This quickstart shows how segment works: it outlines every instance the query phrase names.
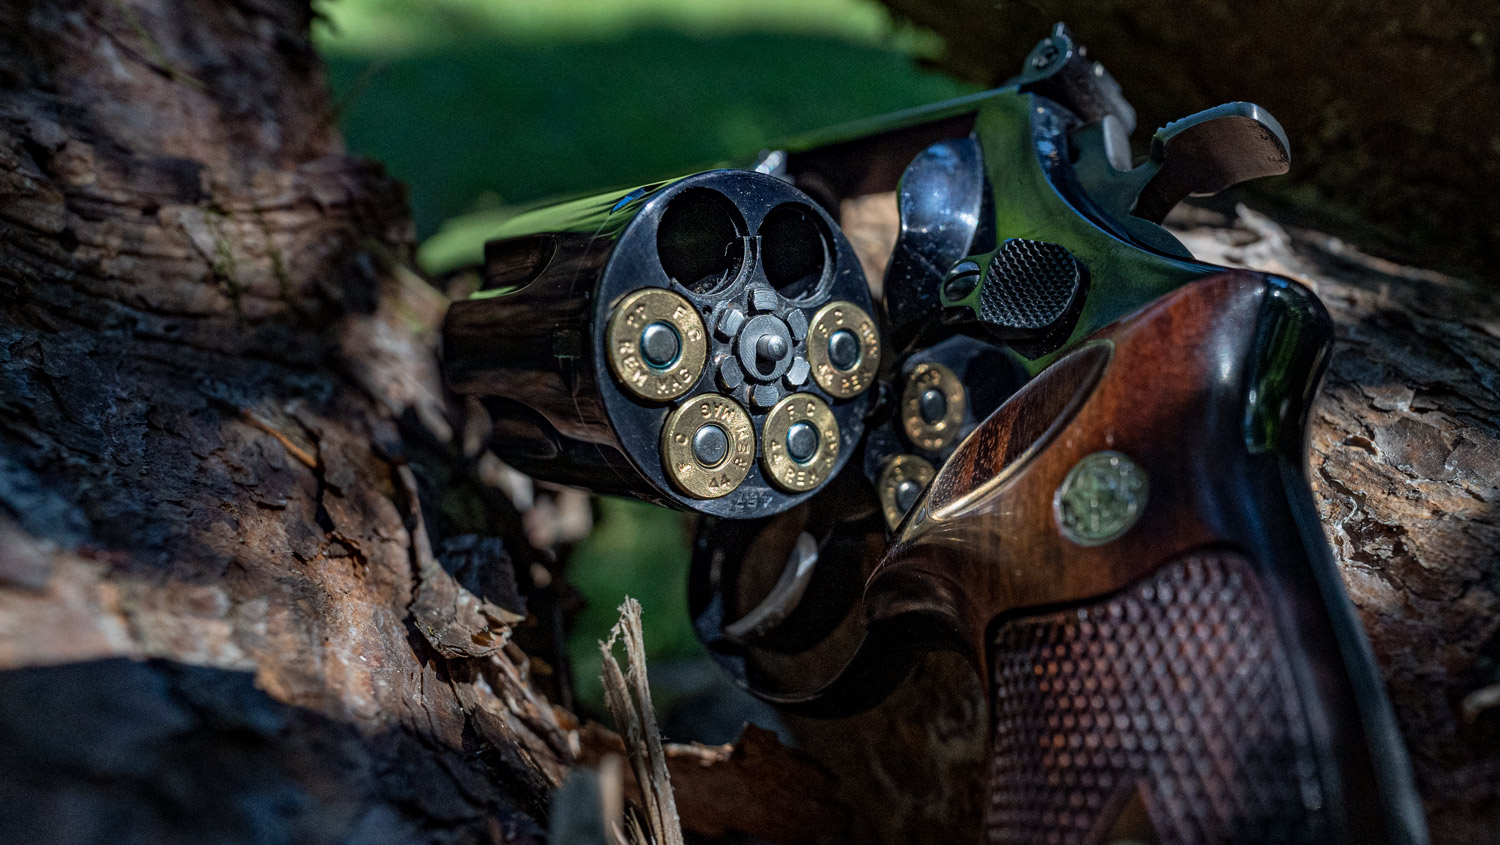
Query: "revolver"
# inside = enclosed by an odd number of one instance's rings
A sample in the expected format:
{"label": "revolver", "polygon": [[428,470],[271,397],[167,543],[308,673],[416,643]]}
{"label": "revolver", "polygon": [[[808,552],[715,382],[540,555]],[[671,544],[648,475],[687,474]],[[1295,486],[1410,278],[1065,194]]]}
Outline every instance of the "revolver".
{"label": "revolver", "polygon": [[[1136,114],[1111,77],[1059,23],[1003,88],[797,138],[745,163],[524,213],[486,245],[483,288],[449,308],[444,335],[445,375],[454,390],[479,398],[493,420],[492,450],[528,475],[699,513],[688,599],[696,631],[713,657],[746,690],[791,712],[836,717],[878,704],[929,650],[960,652],[986,683],[990,722],[984,828],[989,842],[1421,843],[1426,835],[1405,752],[1375,664],[1320,527],[1305,470],[1307,416],[1332,344],[1332,321],[1314,294],[1296,281],[1199,262],[1160,223],[1181,200],[1288,170],[1288,139],[1273,117],[1252,103],[1228,103],[1159,128],[1141,161],[1130,150]],[[899,225],[889,255],[860,256],[841,224],[852,204],[893,195]],[[877,297],[864,266],[882,267]]]}

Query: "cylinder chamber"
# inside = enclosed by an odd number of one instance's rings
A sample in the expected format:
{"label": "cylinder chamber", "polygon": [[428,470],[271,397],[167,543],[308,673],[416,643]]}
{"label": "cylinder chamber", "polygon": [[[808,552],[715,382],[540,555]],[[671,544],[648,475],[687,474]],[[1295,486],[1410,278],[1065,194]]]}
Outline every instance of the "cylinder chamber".
{"label": "cylinder chamber", "polygon": [[[860,439],[883,349],[865,276],[850,244],[829,215],[804,193],[781,179],[755,171],[719,170],[629,192],[567,203],[517,217],[486,249],[485,281],[478,293],[451,306],[445,330],[445,369],[454,390],[479,397],[495,423],[491,446],[502,459],[535,477],[727,517],[769,516],[812,496],[845,464]],[[795,397],[817,416],[772,425],[768,452],[767,423]]]}

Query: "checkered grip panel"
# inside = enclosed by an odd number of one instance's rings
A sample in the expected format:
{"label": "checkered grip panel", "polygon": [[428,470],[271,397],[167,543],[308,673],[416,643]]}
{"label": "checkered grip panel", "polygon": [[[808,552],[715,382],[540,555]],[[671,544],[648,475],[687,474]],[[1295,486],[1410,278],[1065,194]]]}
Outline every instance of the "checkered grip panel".
{"label": "checkered grip panel", "polygon": [[1235,553],[1205,553],[1178,559],[1122,593],[1089,606],[1004,622],[995,630],[991,655],[996,706],[986,830],[993,843],[1096,843],[1116,840],[1143,805],[1152,835],[1145,840],[1163,843],[1316,843],[1330,835],[1304,713],[1295,692],[1285,654],[1249,562]]}

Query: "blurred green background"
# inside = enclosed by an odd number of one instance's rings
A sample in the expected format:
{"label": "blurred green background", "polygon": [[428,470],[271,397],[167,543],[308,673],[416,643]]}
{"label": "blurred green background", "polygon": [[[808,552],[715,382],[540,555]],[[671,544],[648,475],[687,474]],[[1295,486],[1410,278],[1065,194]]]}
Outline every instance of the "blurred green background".
{"label": "blurred green background", "polygon": [[[341,125],[351,151],[378,160],[408,185],[425,269],[438,273],[479,259],[485,237],[518,209],[552,197],[630,186],[754,154],[776,139],[828,125],[957,96],[975,89],[919,69],[919,60],[938,48],[932,35],[895,23],[882,7],[864,0],[327,0],[315,32],[338,102]],[[680,514],[629,502],[604,499],[596,531],[572,554],[568,575],[590,601],[574,632],[575,673],[584,703],[597,700],[599,659],[596,644],[613,623],[623,594],[635,595],[643,605],[653,684],[662,707],[701,693],[702,684],[723,683],[704,663],[686,616],[687,534]],[[679,737],[724,742],[724,737]]]}

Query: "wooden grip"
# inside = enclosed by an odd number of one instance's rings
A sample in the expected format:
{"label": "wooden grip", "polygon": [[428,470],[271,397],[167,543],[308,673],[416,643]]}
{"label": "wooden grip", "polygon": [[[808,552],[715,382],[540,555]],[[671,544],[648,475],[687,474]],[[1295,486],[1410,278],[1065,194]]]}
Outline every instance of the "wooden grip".
{"label": "wooden grip", "polygon": [[1232,550],[1208,550],[1169,561],[1153,575],[1107,599],[1071,608],[1006,620],[996,626],[990,644],[992,741],[985,829],[991,843],[1308,843],[1324,841],[1330,832],[1326,796],[1306,714],[1289,659],[1254,569],[1244,556]]}
{"label": "wooden grip", "polygon": [[864,602],[873,625],[961,650],[987,671],[994,721],[988,830],[991,841],[1017,843],[1412,843],[1424,840],[1408,768],[1377,671],[1328,551],[1303,473],[1305,416],[1332,338],[1331,323],[1311,292],[1283,280],[1247,273],[1228,273],[1188,285],[1104,330],[1038,375],[976,429],[941,469],[868,583]]}

